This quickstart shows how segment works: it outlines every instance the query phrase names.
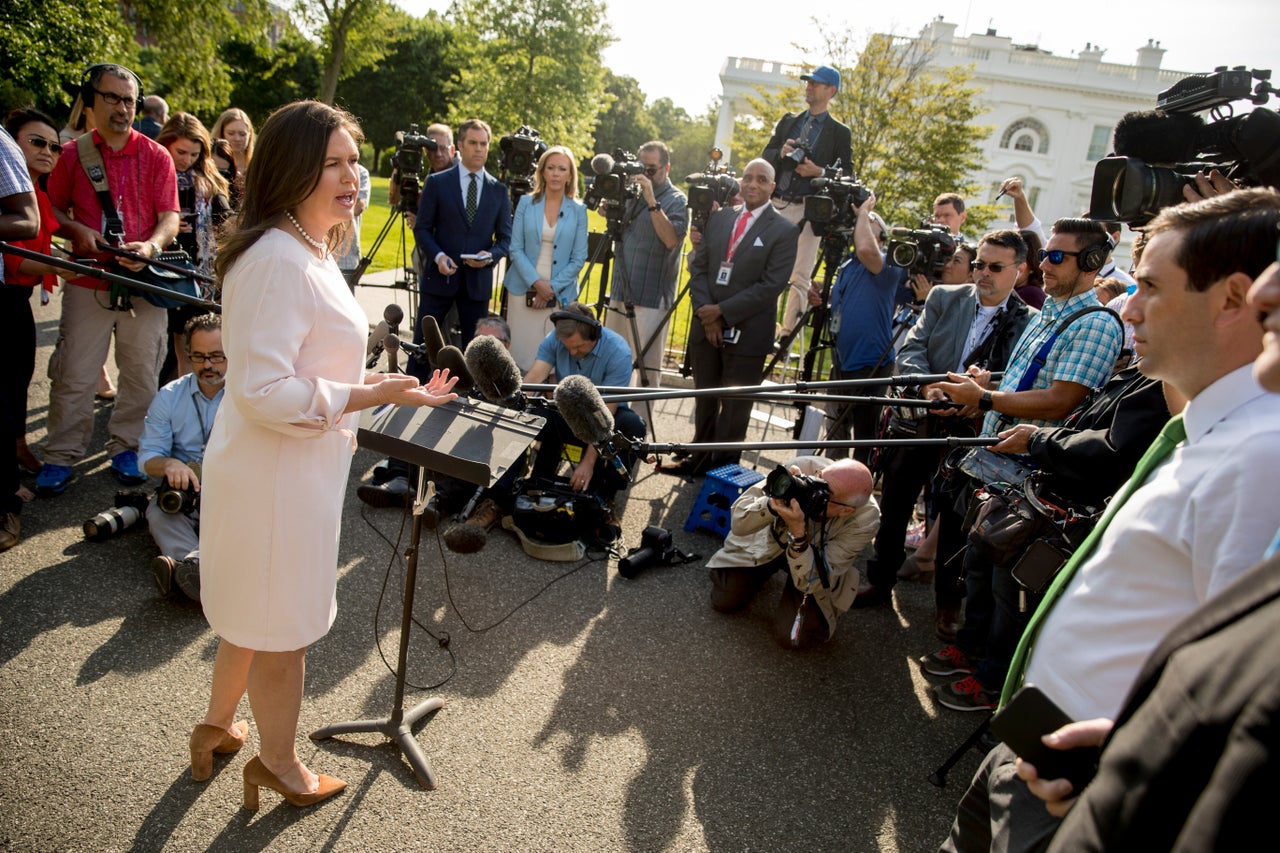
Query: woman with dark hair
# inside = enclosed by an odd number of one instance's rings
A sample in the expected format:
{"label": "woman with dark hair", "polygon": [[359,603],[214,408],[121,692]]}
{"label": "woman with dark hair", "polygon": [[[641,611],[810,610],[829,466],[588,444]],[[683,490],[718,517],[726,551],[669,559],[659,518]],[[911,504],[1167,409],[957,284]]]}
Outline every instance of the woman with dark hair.
{"label": "woman with dark hair", "polygon": [[1048,295],[1044,289],[1044,280],[1039,261],[1039,253],[1042,247],[1039,231],[1024,228],[1018,232],[1029,247],[1025,270],[1016,281],[1014,291],[1026,304],[1038,310],[1042,307]]}
{"label": "woman with dark hair", "polygon": [[229,197],[233,211],[238,209],[240,196],[237,179],[237,171],[233,154],[229,143],[224,139],[218,139],[212,138],[211,159],[217,171],[228,184],[230,188]]}
{"label": "woman with dark hair", "polygon": [[552,331],[550,313],[577,300],[577,277],[587,257],[587,215],[585,206],[576,200],[577,174],[575,159],[570,149],[557,145],[544,152],[537,165],[532,193],[520,199],[514,215],[508,273],[503,283],[509,293],[507,319],[512,329],[511,354],[523,372],[530,369],[542,340]]}
{"label": "woman with dark hair", "polygon": [[260,785],[275,789],[294,805],[309,805],[339,792],[346,783],[310,772],[300,761],[294,746],[303,689],[306,647],[326,635],[336,614],[336,566],[341,513],[359,409],[385,404],[435,406],[451,400],[454,380],[438,370],[424,386],[411,376],[363,373],[368,321],[331,256],[350,229],[357,185],[360,129],[350,114],[313,100],[282,106],[265,123],[235,230],[222,244],[214,266],[222,283],[227,394],[207,444],[201,495],[201,598],[206,618],[220,638],[207,714],[189,738],[193,779],[210,778],[213,752],[234,752],[243,745],[248,725],[233,718],[246,689],[260,735],[260,752],[244,769],[244,807],[256,810]]}

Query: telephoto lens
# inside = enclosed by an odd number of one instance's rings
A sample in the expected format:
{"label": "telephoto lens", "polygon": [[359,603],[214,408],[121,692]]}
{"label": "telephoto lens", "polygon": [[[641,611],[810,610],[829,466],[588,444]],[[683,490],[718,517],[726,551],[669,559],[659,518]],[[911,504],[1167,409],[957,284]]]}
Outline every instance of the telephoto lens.
{"label": "telephoto lens", "polygon": [[92,518],[84,522],[83,528],[86,538],[93,541],[103,541],[117,534],[136,523],[142,518],[142,512],[134,506],[125,506],[121,507],[113,507],[98,514]]}

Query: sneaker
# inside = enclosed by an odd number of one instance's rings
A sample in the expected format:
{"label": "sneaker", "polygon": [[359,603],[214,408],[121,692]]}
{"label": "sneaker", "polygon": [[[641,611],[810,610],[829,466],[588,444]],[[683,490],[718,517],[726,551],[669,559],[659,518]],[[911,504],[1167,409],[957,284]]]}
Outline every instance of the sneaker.
{"label": "sneaker", "polygon": [[163,555],[153,558],[151,565],[154,580],[159,593],[164,597],[168,597],[172,594],[174,573],[176,563],[172,558]]}
{"label": "sneaker", "polygon": [[979,711],[992,710],[997,707],[999,696],[995,692],[987,691],[975,676],[971,675],[957,682],[935,686],[934,692],[939,703],[950,709],[958,711]]}
{"label": "sneaker", "polygon": [[11,512],[0,514],[0,551],[4,551],[17,545],[20,540],[20,518],[18,513]]}
{"label": "sneaker", "polygon": [[937,676],[962,675],[970,675],[976,671],[976,666],[963,652],[953,645],[947,645],[937,652],[919,658],[919,663],[926,674]]}
{"label": "sneaker", "polygon": [[118,481],[126,485],[141,485],[147,482],[147,476],[139,470],[137,463],[137,455],[135,451],[125,449],[111,458],[111,468]]}
{"label": "sneaker", "polygon": [[199,602],[201,589],[200,576],[200,565],[198,557],[189,557],[175,563],[174,569],[174,583],[189,600]]}
{"label": "sneaker", "polygon": [[50,497],[63,494],[72,478],[72,467],[49,463],[45,463],[42,468],[36,480],[36,493],[42,497]]}

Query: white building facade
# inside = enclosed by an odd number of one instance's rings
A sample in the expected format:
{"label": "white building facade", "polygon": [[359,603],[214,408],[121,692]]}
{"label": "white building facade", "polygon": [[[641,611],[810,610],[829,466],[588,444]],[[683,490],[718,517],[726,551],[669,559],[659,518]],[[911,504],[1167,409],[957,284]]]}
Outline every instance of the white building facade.
{"label": "white building facade", "polygon": [[[1060,217],[1080,215],[1088,209],[1095,161],[1109,153],[1114,125],[1126,112],[1154,109],[1155,95],[1188,74],[1159,68],[1164,51],[1154,40],[1138,48],[1134,65],[1103,62],[1104,49],[1088,44],[1074,57],[1058,57],[1032,46],[1020,45],[992,30],[962,38],[955,35],[956,25],[938,18],[926,25],[912,42],[923,41],[932,51],[937,66],[972,65],[984,112],[975,121],[995,128],[983,145],[986,167],[970,181],[984,188],[970,203],[993,203],[1002,179],[1022,175],[1032,207],[1047,224]],[[735,118],[749,110],[745,97],[757,86],[778,89],[796,85],[803,66],[730,56],[720,72],[723,93],[715,143],[736,160],[729,147]],[[1127,261],[1127,238],[1116,260],[1123,266]],[[1002,201],[1001,212],[1012,222],[1012,205]],[[844,121],[850,118],[840,114],[838,97],[832,112]],[[770,125],[777,117],[760,117]]]}

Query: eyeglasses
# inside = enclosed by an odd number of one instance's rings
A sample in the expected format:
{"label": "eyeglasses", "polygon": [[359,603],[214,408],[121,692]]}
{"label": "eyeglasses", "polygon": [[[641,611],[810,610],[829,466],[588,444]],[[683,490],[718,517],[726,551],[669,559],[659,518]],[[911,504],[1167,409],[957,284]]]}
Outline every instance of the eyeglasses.
{"label": "eyeglasses", "polygon": [[980,272],[989,268],[993,274],[998,274],[1016,265],[996,262],[990,263],[979,261],[974,261],[969,264],[971,270],[979,271]]}
{"label": "eyeglasses", "polygon": [[104,92],[95,88],[93,91],[104,100],[105,103],[111,106],[123,104],[128,108],[132,109],[139,103],[139,99],[131,96],[120,96],[114,93]]}
{"label": "eyeglasses", "polygon": [[207,355],[200,353],[190,353],[188,357],[193,364],[199,364],[208,363],[218,365],[226,362],[226,357],[224,353],[215,352]]}
{"label": "eyeglasses", "polygon": [[1055,265],[1062,264],[1065,256],[1070,256],[1077,257],[1082,253],[1078,251],[1070,251],[1058,249],[1052,250],[1047,250],[1041,249],[1038,254],[1039,261],[1043,264],[1046,260]]}
{"label": "eyeglasses", "polygon": [[39,136],[33,135],[28,137],[27,141],[36,148],[41,150],[48,148],[54,154],[60,154],[63,148],[62,144],[56,141],[48,140]]}
{"label": "eyeglasses", "polygon": [[646,176],[652,176],[657,174],[663,167],[659,165],[657,166],[645,166],[643,171]]}

